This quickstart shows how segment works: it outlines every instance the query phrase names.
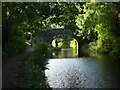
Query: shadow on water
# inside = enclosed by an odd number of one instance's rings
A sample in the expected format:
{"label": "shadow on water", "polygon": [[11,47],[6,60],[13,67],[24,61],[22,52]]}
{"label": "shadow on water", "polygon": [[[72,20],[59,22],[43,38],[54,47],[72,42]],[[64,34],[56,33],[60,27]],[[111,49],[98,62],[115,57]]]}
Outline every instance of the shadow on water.
{"label": "shadow on water", "polygon": [[49,69],[45,70],[45,74],[47,78],[47,82],[49,83],[50,87],[55,88],[120,88],[120,74],[119,70],[120,66],[120,62],[109,58],[109,57],[102,56],[94,57],[80,57],[80,59],[77,55],[77,52],[70,48],[71,49],[62,49],[61,52],[56,53],[53,54],[53,58],[51,60],[50,58],[46,67]]}
{"label": "shadow on water", "polygon": [[78,53],[76,49],[70,48],[62,48],[61,51],[57,52],[53,52],[53,58],[77,58],[78,57]]}

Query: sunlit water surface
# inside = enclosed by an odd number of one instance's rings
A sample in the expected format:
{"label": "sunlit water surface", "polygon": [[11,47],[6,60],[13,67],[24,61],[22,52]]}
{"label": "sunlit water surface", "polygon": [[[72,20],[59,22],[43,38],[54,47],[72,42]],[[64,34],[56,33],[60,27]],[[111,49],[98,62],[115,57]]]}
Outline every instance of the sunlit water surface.
{"label": "sunlit water surface", "polygon": [[[69,54],[71,58],[68,58],[68,53],[66,57],[65,54],[63,54],[63,57],[58,54],[60,54],[64,52],[62,51],[61,53],[57,54],[58,56],[58,59],[55,55],[55,58],[51,59],[50,58],[46,67],[49,69],[45,70],[45,74],[47,78],[47,81],[50,86],[50,87],[55,88],[120,88],[120,71],[119,73],[120,66],[119,66],[120,64],[117,60],[117,62],[113,60],[109,60],[108,58],[104,59],[100,57],[98,58],[87,57],[75,58],[73,54],[74,59],[73,57],[72,59],[72,54]],[[69,51],[68,49],[69,53],[71,53],[70,50]],[[67,54],[66,50],[65,51]]]}

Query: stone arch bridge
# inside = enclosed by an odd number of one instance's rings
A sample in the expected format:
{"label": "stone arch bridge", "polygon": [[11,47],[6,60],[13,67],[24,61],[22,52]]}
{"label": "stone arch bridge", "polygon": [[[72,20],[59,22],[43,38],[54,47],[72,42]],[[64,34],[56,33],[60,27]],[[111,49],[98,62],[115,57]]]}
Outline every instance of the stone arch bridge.
{"label": "stone arch bridge", "polygon": [[[56,37],[63,36],[68,36],[75,39],[78,43],[78,51],[80,51],[80,46],[82,45],[80,45],[82,41],[81,41],[79,37],[74,35],[72,30],[68,29],[60,28],[56,28],[58,29],[52,29],[46,30],[37,34],[37,36],[36,34],[34,38],[33,36],[33,41],[36,40],[44,41],[45,42],[49,44],[51,44],[52,40]],[[79,57],[79,52],[78,55]]]}

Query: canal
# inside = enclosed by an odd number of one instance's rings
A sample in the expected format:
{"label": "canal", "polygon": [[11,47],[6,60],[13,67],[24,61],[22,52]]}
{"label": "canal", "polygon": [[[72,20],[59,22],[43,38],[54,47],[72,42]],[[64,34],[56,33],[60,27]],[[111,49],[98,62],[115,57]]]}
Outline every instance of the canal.
{"label": "canal", "polygon": [[113,60],[107,57],[101,57],[103,56],[95,57],[77,57],[77,52],[71,48],[65,48],[67,49],[63,49],[59,52],[55,53],[53,53],[53,58],[51,58],[48,60],[48,64],[46,66],[48,69],[45,70],[45,74],[47,78],[47,81],[51,88],[120,88],[120,70],[119,72],[120,66],[120,62],[118,61]]}

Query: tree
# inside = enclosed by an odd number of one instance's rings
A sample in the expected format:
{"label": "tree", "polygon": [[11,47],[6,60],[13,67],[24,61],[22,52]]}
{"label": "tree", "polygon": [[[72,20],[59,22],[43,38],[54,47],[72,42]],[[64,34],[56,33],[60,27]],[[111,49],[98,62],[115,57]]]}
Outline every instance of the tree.
{"label": "tree", "polygon": [[[119,53],[120,51],[119,47],[120,45],[118,42],[120,41],[120,37],[118,36],[117,36],[116,32],[118,32],[117,29],[117,9],[115,4],[110,2],[109,3],[93,2],[92,3],[88,3],[84,4],[84,12],[87,12],[83,15],[80,14],[78,17],[78,23],[77,23],[80,28],[82,28],[82,31],[81,31],[83,35],[84,36],[88,37],[92,32],[95,36],[97,40],[98,38],[97,42],[97,46],[96,46],[98,51],[102,53],[111,54]],[[94,37],[93,35],[92,37]],[[98,34],[95,34],[96,33]],[[93,40],[94,42],[94,39]]]}

